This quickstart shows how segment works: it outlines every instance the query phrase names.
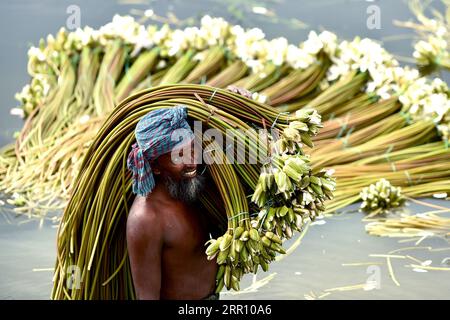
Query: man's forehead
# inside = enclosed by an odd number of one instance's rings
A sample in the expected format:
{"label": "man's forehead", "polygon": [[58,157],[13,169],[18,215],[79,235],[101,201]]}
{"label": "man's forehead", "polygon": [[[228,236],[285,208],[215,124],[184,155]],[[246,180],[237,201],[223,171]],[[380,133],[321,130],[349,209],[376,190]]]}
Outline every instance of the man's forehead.
{"label": "man's forehead", "polygon": [[169,151],[165,154],[171,154],[169,153],[180,151],[186,149],[190,149],[195,141],[195,139],[190,139],[186,141],[184,141],[181,143],[172,148],[173,149]]}

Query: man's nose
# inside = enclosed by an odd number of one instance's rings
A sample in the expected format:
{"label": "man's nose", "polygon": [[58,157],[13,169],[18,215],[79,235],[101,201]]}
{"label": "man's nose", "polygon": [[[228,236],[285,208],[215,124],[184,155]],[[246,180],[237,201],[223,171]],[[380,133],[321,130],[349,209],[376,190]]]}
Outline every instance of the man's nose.
{"label": "man's nose", "polygon": [[195,169],[197,167],[196,156],[193,151],[190,155],[187,160],[189,160],[185,163],[185,167],[189,169]]}
{"label": "man's nose", "polygon": [[197,165],[195,164],[187,164],[186,166],[185,164],[184,170],[189,171],[195,170],[197,169]]}
{"label": "man's nose", "polygon": [[194,166],[192,167],[197,167],[197,164],[200,163],[199,160],[199,155],[202,153],[199,153],[196,149],[197,146],[195,145],[193,145],[191,149],[190,160],[189,166],[190,165]]}

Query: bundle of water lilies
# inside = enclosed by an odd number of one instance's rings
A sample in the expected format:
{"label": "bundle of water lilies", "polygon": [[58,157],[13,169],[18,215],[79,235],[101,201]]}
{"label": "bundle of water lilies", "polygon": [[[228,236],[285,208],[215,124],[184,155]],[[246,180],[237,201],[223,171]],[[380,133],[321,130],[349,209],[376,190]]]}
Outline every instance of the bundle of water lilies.
{"label": "bundle of water lilies", "polygon": [[442,215],[449,212],[448,210],[437,210],[413,215],[402,214],[401,217],[391,218],[385,220],[368,223],[365,228],[368,233],[375,236],[386,237],[405,238],[418,237],[420,239],[433,236],[440,236],[446,238],[450,237],[450,218]]}
{"label": "bundle of water lilies", "polygon": [[363,210],[370,212],[370,216],[374,216],[380,213],[387,211],[388,209],[395,208],[401,206],[405,199],[404,198],[401,193],[401,188],[393,186],[386,179],[382,178],[378,182],[367,187],[362,190],[360,194],[362,201],[360,208]]}
{"label": "bundle of water lilies", "polygon": [[361,189],[384,177],[403,189],[405,195],[417,197],[449,192],[448,144],[450,111],[448,86],[439,79],[420,77],[417,70],[399,66],[398,62],[376,42],[365,38],[339,42],[332,32],[310,33],[308,39],[297,46],[282,38],[267,40],[261,30],[255,28],[247,30],[218,18],[204,17],[200,26],[173,30],[167,26],[142,26],[131,17],[115,16],[112,22],[96,30],[87,27],[70,33],[63,29],[54,37],[50,35],[36,47],[30,48],[28,70],[32,79],[17,96],[21,104],[11,112],[25,118],[25,123],[14,144],[3,147],[0,158],[0,189],[13,196],[9,202],[18,206],[15,211],[41,215],[50,209],[63,208],[70,196],[83,158],[104,120],[122,99],[145,88],[174,83],[198,83],[220,88],[230,85],[252,91],[253,99],[271,106],[273,111],[281,115],[314,108],[322,115],[324,129],[310,140],[307,135],[301,136],[305,148],[316,147],[310,151],[312,168],[335,168],[338,187],[336,198],[327,204],[330,212],[358,200]]}
{"label": "bundle of water lilies", "polygon": [[[450,46],[450,16],[449,12],[450,5],[448,1],[443,0],[442,3],[445,6],[446,12],[445,16],[431,6],[431,2],[425,2],[417,0],[413,0],[409,2],[409,7],[416,17],[417,22],[408,21],[406,22],[397,22],[397,24],[403,27],[410,28],[416,31],[419,39],[414,45],[414,51],[413,56],[422,73],[429,73],[441,69],[450,70],[450,56],[449,52]],[[428,10],[432,14],[426,14]]]}
{"label": "bundle of water lilies", "polygon": [[[245,150],[246,159],[252,155],[262,154],[254,164],[249,161],[223,162],[229,149],[219,145],[217,140],[202,139],[204,157],[214,150],[214,156],[218,161],[207,161],[206,173],[214,182],[216,189],[201,196],[202,207],[220,224],[225,221],[224,234],[208,242],[206,253],[209,259],[217,258],[219,269],[217,275],[217,293],[225,286],[239,291],[239,282],[245,273],[257,272],[259,266],[266,272],[269,263],[275,259],[276,253],[284,253],[281,240],[292,237],[294,231],[301,231],[304,225],[324,210],[324,201],[332,198],[335,182],[326,171],[312,172],[309,158],[302,150],[302,137],[315,135],[321,126],[319,115],[314,110],[299,111],[291,115],[280,115],[270,107],[235,93],[202,85],[178,85],[162,86],[142,91],[126,99],[115,108],[102,126],[88,150],[74,185],[74,191],[64,212],[58,235],[58,255],[55,272],[53,298],[60,299],[127,299],[135,297],[130,272],[125,235],[127,214],[133,200],[131,175],[126,166],[127,154],[135,140],[134,131],[137,122],[147,113],[158,108],[167,108],[184,105],[191,120],[201,121],[207,129],[215,129],[225,134],[230,130],[236,129],[237,144],[248,149],[238,147],[232,151],[238,160],[238,150]],[[67,270],[71,270],[77,265],[82,285],[78,287],[67,287]],[[265,124],[272,124],[273,135],[268,135],[268,140],[260,139],[254,128],[263,130]],[[285,143],[293,148],[277,148]],[[219,209],[224,207],[226,216]]]}

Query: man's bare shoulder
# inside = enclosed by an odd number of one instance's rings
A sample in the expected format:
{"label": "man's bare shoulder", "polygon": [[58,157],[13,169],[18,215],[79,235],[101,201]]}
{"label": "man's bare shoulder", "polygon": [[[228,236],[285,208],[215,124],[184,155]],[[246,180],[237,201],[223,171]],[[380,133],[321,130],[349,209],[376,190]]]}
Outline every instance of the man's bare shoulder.
{"label": "man's bare shoulder", "polygon": [[147,235],[151,235],[155,237],[162,234],[162,229],[163,225],[162,221],[162,217],[157,211],[157,205],[156,201],[150,201],[144,197],[136,196],[130,209],[129,215],[127,221],[127,233],[142,236]]}
{"label": "man's bare shoulder", "polygon": [[141,215],[153,216],[156,212],[155,207],[155,203],[156,199],[152,199],[152,201],[149,200],[149,197],[137,196],[136,196],[134,200],[130,210],[130,214],[132,213],[136,214]]}

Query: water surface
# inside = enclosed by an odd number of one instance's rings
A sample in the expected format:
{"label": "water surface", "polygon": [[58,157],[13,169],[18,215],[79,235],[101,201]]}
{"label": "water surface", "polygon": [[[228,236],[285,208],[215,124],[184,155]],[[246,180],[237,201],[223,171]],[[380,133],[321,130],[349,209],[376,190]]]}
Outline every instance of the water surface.
{"label": "water surface", "polygon": [[[17,104],[13,97],[29,80],[26,70],[28,48],[50,33],[54,33],[67,22],[67,6],[75,4],[81,8],[81,24],[97,28],[110,21],[114,14],[128,14],[133,7],[142,10],[151,8],[160,16],[172,10],[179,18],[200,17],[204,14],[223,17],[233,23],[239,23],[247,27],[260,27],[269,38],[284,36],[294,44],[306,38],[309,31],[327,29],[336,33],[340,38],[351,39],[355,36],[368,37],[383,41],[386,49],[399,56],[411,56],[413,31],[393,26],[392,20],[407,20],[413,17],[404,1],[311,0],[307,1],[219,1],[215,0],[179,1],[138,1],[134,4],[104,0],[89,1],[85,0],[41,1],[10,0],[0,2],[1,57],[0,64],[0,146],[13,141],[12,133],[21,129],[22,121],[9,115],[9,110]],[[391,259],[395,276],[400,285],[396,285],[389,276],[385,258],[371,258],[368,254],[385,254],[398,248],[414,246],[414,242],[400,244],[397,239],[371,237],[365,233],[362,213],[350,213],[325,219],[325,224],[311,226],[297,249],[282,261],[272,264],[269,273],[257,275],[257,281],[272,274],[273,279],[257,291],[236,295],[224,294],[223,299],[302,299],[312,291],[319,296],[329,289],[366,283],[370,275],[368,268],[372,263],[380,273],[380,289],[369,290],[334,291],[325,299],[450,299],[450,272],[438,271],[419,273],[404,266],[412,262],[404,259]],[[15,216],[3,205],[0,216],[0,299],[49,299],[51,290],[52,273],[55,257],[56,224],[50,220],[31,220],[23,216]],[[450,250],[431,252],[425,249],[403,252],[423,261],[431,259],[434,266],[445,266],[440,263],[450,255]],[[258,5],[273,9],[282,21],[273,23],[263,17],[245,12],[243,16],[238,12]],[[381,9],[381,28],[372,30],[366,26],[368,6],[375,4]],[[448,239],[430,238],[424,240],[419,246],[438,248],[449,248]],[[307,28],[301,29],[289,26],[284,21],[295,18],[307,24]],[[406,210],[413,213],[432,210],[412,203]],[[245,277],[241,285],[242,290],[252,284],[255,279],[251,275]],[[345,264],[362,262],[370,265],[356,266],[341,266]],[[430,200],[431,202],[450,207],[446,201]],[[392,35],[402,35],[400,40],[388,40]],[[286,246],[295,242],[296,236]]]}

